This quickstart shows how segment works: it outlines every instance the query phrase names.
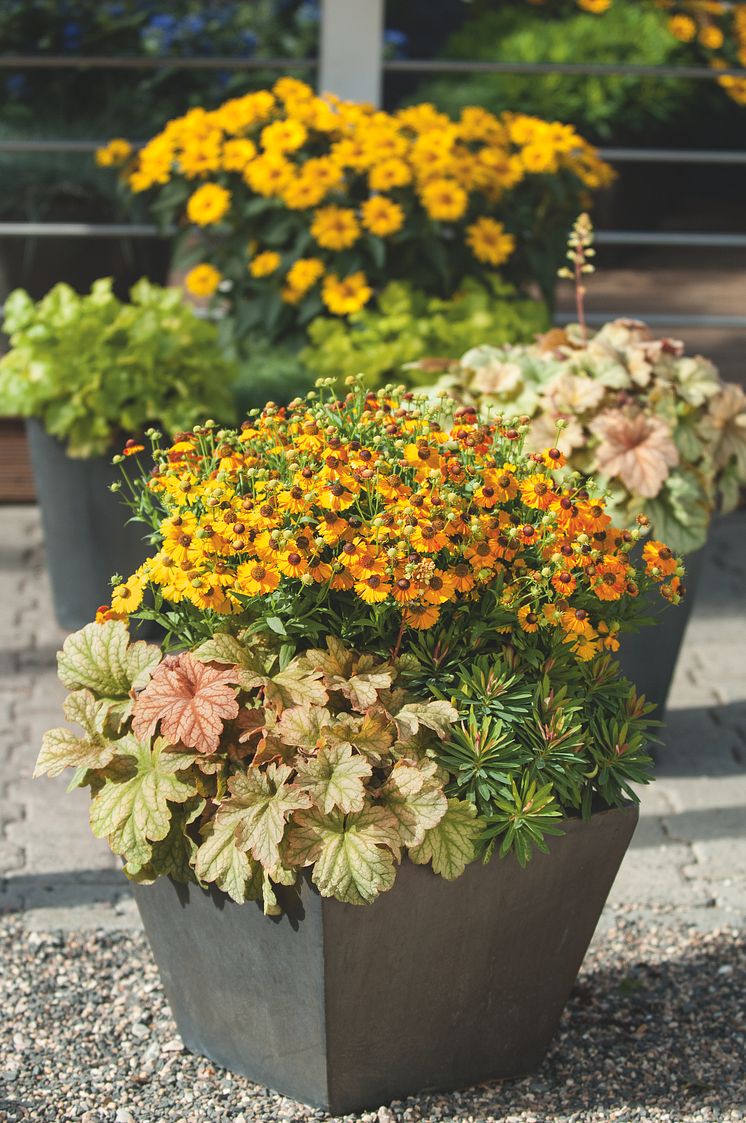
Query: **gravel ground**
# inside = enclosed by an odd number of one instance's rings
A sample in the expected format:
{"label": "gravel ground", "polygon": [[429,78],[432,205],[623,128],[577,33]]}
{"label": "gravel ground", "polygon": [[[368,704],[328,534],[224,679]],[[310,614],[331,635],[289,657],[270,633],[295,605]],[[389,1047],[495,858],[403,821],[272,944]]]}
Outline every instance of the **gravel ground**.
{"label": "gravel ground", "polygon": [[[617,912],[615,926],[592,948],[565,1014],[560,1032],[541,1070],[533,1078],[481,1086],[450,1095],[421,1096],[344,1120],[359,1123],[409,1123],[415,1121],[467,1123],[604,1123],[611,1120],[686,1123],[703,1120],[724,1123],[746,1120],[746,938],[731,928],[704,933],[691,928],[653,928]],[[242,1123],[323,1119],[328,1117],[246,1081],[182,1050],[144,938],[131,932],[28,933],[13,919],[0,924],[0,1123],[40,1120],[44,1123]]]}

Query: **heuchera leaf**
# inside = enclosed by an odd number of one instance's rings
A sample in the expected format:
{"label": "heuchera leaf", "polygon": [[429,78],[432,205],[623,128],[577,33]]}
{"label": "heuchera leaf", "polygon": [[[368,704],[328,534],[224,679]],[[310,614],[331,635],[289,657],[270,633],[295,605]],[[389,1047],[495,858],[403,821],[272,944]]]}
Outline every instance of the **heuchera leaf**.
{"label": "heuchera leaf", "polygon": [[475,806],[466,800],[449,799],[446,813],[435,827],[427,831],[421,844],[409,850],[409,856],[416,864],[425,864],[430,861],[435,872],[447,880],[453,880],[463,874],[466,867],[475,858],[475,841],[483,826],[482,821],[477,818]]}
{"label": "heuchera leaf", "polygon": [[349,745],[339,744],[322,748],[316,756],[306,761],[298,761],[296,783],[310,794],[316,806],[326,814],[337,808],[344,813],[361,811],[365,798],[364,781],[372,775],[371,765],[360,754],[355,754]]}
{"label": "heuchera leaf", "polygon": [[322,682],[321,672],[305,669],[299,659],[294,659],[285,669],[267,678],[264,683],[265,697],[268,704],[277,706],[281,709],[303,704],[307,705],[324,706],[328,699],[328,694]]}
{"label": "heuchera leaf", "polygon": [[230,807],[227,803],[222,805],[216,818],[207,824],[203,832],[203,840],[197,851],[194,865],[196,876],[203,882],[214,883],[238,903],[257,898],[261,889],[261,867],[242,849],[237,846],[235,834],[237,822],[242,808]]}
{"label": "heuchera leaf", "polygon": [[417,763],[402,760],[395,765],[380,794],[383,805],[393,814],[398,823],[401,841],[406,847],[418,847],[423,841],[426,831],[431,830],[439,824],[447,812],[448,802],[440,783],[434,776],[438,768],[434,762],[425,760]]}
{"label": "heuchera leaf", "polygon": [[326,636],[327,651],[320,649],[310,649],[305,652],[305,658],[310,666],[322,672],[327,679],[346,679],[352,670],[353,662],[353,655],[340,640],[333,636]]}
{"label": "heuchera leaf", "polygon": [[311,798],[305,791],[287,783],[292,771],[286,764],[269,764],[264,772],[254,769],[234,775],[229,782],[231,798],[220,807],[217,818],[223,817],[226,812],[235,817],[235,834],[237,846],[248,852],[268,870],[281,864],[280,845],[283,837],[288,816],[294,811],[311,807]]}
{"label": "heuchera leaf", "polygon": [[244,690],[252,690],[263,683],[267,670],[274,660],[274,654],[269,652],[265,646],[245,633],[238,637],[225,633],[216,633],[211,639],[204,642],[194,651],[194,656],[201,661],[227,664],[236,668],[236,681]]}
{"label": "heuchera leaf", "polygon": [[131,768],[126,778],[108,778],[91,802],[90,817],[91,828],[96,837],[106,838],[112,850],[127,859],[126,872],[137,873],[151,858],[151,843],[165,838],[169,832],[171,815],[169,802],[184,803],[194,795],[194,784],[177,776],[184,763],[179,754],[168,754],[166,742],[159,738],[152,747],[129,735],[117,744],[118,754],[127,758]]}
{"label": "heuchera leaf", "polygon": [[188,828],[202,813],[206,804],[206,799],[196,799],[185,804],[173,811],[169,831],[165,838],[152,844],[150,859],[147,865],[132,875],[133,880],[143,883],[151,883],[161,876],[169,876],[178,882],[186,883],[194,880],[193,864],[198,846],[188,833]]}
{"label": "heuchera leaf", "polygon": [[110,704],[105,700],[97,700],[89,690],[84,689],[75,691],[68,695],[63,705],[64,714],[67,720],[77,724],[91,737],[102,736],[111,710]]}
{"label": "heuchera leaf", "polygon": [[81,770],[106,768],[114,756],[115,746],[103,735],[110,709],[110,703],[104,700],[97,700],[89,690],[78,690],[68,695],[64,705],[65,718],[83,727],[85,736],[81,738],[71,730],[63,727],[50,730],[44,734],[41,750],[34,771],[34,778],[44,775],[55,777],[68,767]]}
{"label": "heuchera leaf", "polygon": [[239,711],[235,687],[236,677],[234,669],[222,670],[201,662],[187,652],[174,656],[167,656],[156,669],[148,685],[134,702],[132,728],[136,736],[142,738],[151,736],[160,720],[162,735],[174,743],[179,742],[200,752],[211,753],[217,751],[225,720],[235,718]]}
{"label": "heuchera leaf", "polygon": [[102,624],[92,623],[67,637],[57,658],[59,676],[64,685],[73,690],[87,688],[100,698],[118,699],[127,698],[131,689],[138,689],[145,685],[151,673],[161,660],[160,648],[141,641],[130,643],[128,630],[124,622],[111,620]]}
{"label": "heuchera leaf", "polygon": [[327,652],[320,649],[309,649],[304,656],[306,662],[324,675],[328,689],[342,692],[354,709],[363,712],[375,704],[378,698],[378,693],[389,688],[393,678],[393,670],[383,664],[377,664],[374,658],[370,656],[354,657],[339,640],[331,636],[326,636]]}
{"label": "heuchera leaf", "polygon": [[332,727],[324,732],[328,743],[349,743],[373,764],[379,764],[388,753],[394,739],[394,726],[383,710],[368,712],[363,716],[342,713],[336,716]]}
{"label": "heuchera leaf", "polygon": [[287,849],[288,860],[297,865],[313,865],[312,878],[322,896],[331,897],[350,904],[360,905],[371,902],[382,892],[391,888],[395,878],[394,856],[399,854],[398,826],[394,818],[385,808],[369,805],[357,813],[345,816],[338,810],[327,816],[315,808],[297,815],[288,836]]}
{"label": "heuchera leaf", "polygon": [[96,769],[105,768],[111,761],[115,752],[114,745],[98,737],[78,737],[71,729],[60,727],[48,731],[43,735],[42,746],[33,774],[34,778],[46,775],[54,777],[62,773],[66,768],[86,769]]}
{"label": "heuchera leaf", "polygon": [[439,738],[446,738],[449,733],[450,725],[458,720],[458,712],[449,702],[441,700],[425,703],[407,703],[393,716],[402,739],[414,737],[422,726],[433,731]]}
{"label": "heuchera leaf", "polygon": [[284,743],[311,752],[318,746],[323,731],[330,725],[332,718],[328,709],[318,706],[296,706],[283,711],[274,731]]}

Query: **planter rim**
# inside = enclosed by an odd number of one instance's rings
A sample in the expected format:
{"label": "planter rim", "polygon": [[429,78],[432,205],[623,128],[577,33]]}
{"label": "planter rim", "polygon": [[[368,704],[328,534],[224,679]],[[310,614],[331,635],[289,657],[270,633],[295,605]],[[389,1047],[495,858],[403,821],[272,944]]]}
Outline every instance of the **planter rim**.
{"label": "planter rim", "polygon": [[[579,815],[567,815],[555,822],[563,831],[562,836],[552,836],[551,841],[561,845],[563,837],[589,827],[591,823],[597,822],[611,816],[632,815],[636,821],[639,817],[639,803],[632,800],[625,800],[622,805],[604,807],[592,813],[588,820]],[[420,872],[415,876],[429,876],[450,885],[458,883],[472,867],[492,867],[515,862],[515,855],[511,853],[503,857],[495,853],[486,863],[477,858],[468,864],[463,874],[450,881],[435,873],[430,862],[420,865],[413,862],[405,852],[396,866],[397,874],[404,865]],[[234,908],[257,907],[258,899],[246,900],[240,904],[232,900],[229,895],[212,883],[203,886],[197,881],[179,882],[170,874],[161,875],[151,882],[134,882],[135,886],[147,888],[162,880],[167,880],[179,889],[197,890]],[[302,879],[314,895],[330,905],[349,908],[361,913],[365,912],[382,898],[390,895],[392,889],[382,893],[373,901],[363,905],[349,905],[332,897],[322,897],[311,878],[312,867],[303,867],[297,871],[298,878],[295,884]],[[536,852],[532,855],[531,862],[540,857],[551,860],[551,851],[546,854]],[[291,893],[294,886],[288,886]]]}

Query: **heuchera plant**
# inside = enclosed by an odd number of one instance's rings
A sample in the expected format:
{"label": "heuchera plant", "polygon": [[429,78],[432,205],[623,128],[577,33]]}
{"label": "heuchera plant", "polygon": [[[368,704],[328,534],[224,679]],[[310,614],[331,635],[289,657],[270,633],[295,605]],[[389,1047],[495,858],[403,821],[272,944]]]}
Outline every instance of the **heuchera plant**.
{"label": "heuchera plant", "polygon": [[[661,542],[646,543],[640,569],[629,558],[640,533],[614,530],[602,501],[580,486],[557,448],[526,457],[517,428],[481,422],[473,410],[449,413],[410,394],[366,392],[357,382],[342,401],[325,388],[282,409],[270,404],[234,432],[207,423],[163,449],[154,434],[156,469],[148,478],[132,482],[134,507],[153,526],[154,554],[132,577],[118,582],[96,621],[68,639],[59,657],[60,677],[70,691],[65,716],[83,728],[82,737],[63,727],[46,734],[36,774],[76,769],[73,783],[91,787],[91,826],[123,858],[128,876],[145,881],[164,875],[216,885],[239,902],[260,896],[271,913],[305,868],[321,894],[360,905],[390,887],[403,855],[447,878],[457,877],[471,860],[512,852],[524,864],[564,817],[635,798],[631,783],[649,780],[647,705],[620,676],[612,656],[622,632],[638,623],[649,587],[658,586],[668,600],[679,601],[683,567]],[[162,648],[128,640],[128,619],[155,619],[166,631]]]}
{"label": "heuchera plant", "polygon": [[[593,271],[593,232],[587,215],[580,215],[569,238],[568,262],[558,275],[575,281],[578,323],[548,331],[531,344],[481,345],[470,348],[458,362],[437,364],[443,373],[436,386],[460,402],[478,406],[488,414],[498,411],[524,416],[527,450],[539,451],[554,439],[572,467],[606,491],[609,511],[622,525],[633,526],[641,514],[648,518],[655,532],[679,552],[687,553],[704,546],[710,520],[716,509],[734,510],[746,477],[746,394],[738,384],[724,383],[713,363],[699,355],[687,356],[682,342],[668,338],[657,339],[643,322],[628,320],[611,321],[594,334],[587,330],[584,311],[584,275]],[[424,375],[434,367],[426,359],[419,364]]]}

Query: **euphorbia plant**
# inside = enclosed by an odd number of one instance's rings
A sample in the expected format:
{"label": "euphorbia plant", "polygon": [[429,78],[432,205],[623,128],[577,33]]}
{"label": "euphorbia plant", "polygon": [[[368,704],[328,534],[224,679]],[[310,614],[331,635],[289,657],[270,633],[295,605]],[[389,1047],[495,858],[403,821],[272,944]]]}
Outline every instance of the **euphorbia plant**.
{"label": "euphorbia plant", "polygon": [[[456,413],[388,388],[376,396],[355,383],[343,401],[325,389],[284,409],[270,404],[234,432],[207,423],[155,452],[156,471],[133,485],[135,510],[152,525],[155,553],[137,572],[117,585],[97,621],[68,639],[59,658],[61,679],[70,690],[66,716],[84,727],[82,739],[65,728],[47,733],[36,773],[78,768],[75,781],[92,787],[91,825],[123,858],[128,876],[146,881],[161,875],[215,884],[238,901],[263,895],[266,911],[278,910],[276,885],[292,885],[305,867],[321,894],[360,905],[390,887],[403,854],[452,879],[473,859],[513,850],[523,863],[563,816],[635,798],[630,783],[649,780],[647,706],[619,675],[612,657],[621,632],[637,623],[641,594],[655,584],[669,601],[679,601],[683,567],[661,542],[647,543],[639,571],[628,556],[640,533],[613,529],[602,498],[579,486],[558,448],[527,457],[516,427],[481,421],[471,409]],[[163,649],[129,640],[126,620],[156,619],[166,631]]]}

